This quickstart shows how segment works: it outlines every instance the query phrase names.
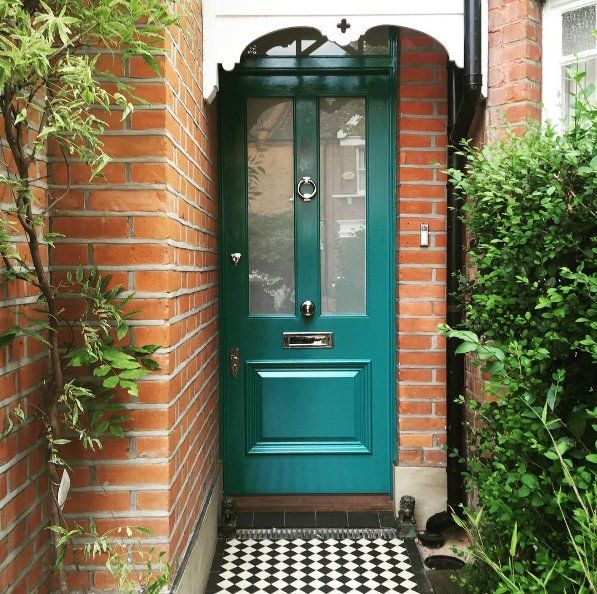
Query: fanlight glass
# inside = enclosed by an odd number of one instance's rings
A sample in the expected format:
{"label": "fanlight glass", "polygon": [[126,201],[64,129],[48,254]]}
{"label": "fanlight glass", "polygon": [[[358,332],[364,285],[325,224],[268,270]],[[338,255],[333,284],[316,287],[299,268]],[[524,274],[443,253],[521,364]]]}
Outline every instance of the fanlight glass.
{"label": "fanlight glass", "polygon": [[263,36],[248,46],[244,52],[242,57],[316,57],[385,56],[389,55],[389,26],[371,28],[366,34],[346,46],[342,46],[330,41],[315,28],[295,28],[282,30]]}

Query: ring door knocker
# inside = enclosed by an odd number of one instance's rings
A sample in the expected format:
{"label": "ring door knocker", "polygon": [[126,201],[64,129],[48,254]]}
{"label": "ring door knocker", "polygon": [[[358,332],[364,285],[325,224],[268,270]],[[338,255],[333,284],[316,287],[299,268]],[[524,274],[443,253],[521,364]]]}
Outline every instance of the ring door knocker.
{"label": "ring door knocker", "polygon": [[[314,180],[309,176],[303,176],[297,185],[297,192],[300,198],[305,202],[311,201],[317,192],[317,186]],[[309,185],[313,188],[311,192],[305,193],[303,191],[303,187]]]}

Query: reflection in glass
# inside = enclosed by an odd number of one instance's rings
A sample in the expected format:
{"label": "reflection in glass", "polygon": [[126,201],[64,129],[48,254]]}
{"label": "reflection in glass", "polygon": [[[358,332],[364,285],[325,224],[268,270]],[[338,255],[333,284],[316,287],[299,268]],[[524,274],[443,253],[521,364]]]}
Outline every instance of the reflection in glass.
{"label": "reflection in glass", "polygon": [[366,310],[366,132],[365,99],[361,97],[329,97],[320,99],[320,194],[321,270],[322,314],[364,314]]}
{"label": "reflection in glass", "polygon": [[247,162],[248,210],[249,314],[281,315],[294,313],[295,308],[294,241],[294,198],[293,194],[294,164],[293,141],[293,105],[291,99],[269,98],[249,98],[247,104]]}
{"label": "reflection in glass", "polygon": [[389,55],[389,28],[385,26],[372,28],[356,41],[344,46],[331,42],[316,29],[312,28],[292,28],[279,31],[263,36],[252,43],[243,53],[244,57],[259,56],[276,57],[355,56],[378,56]]}

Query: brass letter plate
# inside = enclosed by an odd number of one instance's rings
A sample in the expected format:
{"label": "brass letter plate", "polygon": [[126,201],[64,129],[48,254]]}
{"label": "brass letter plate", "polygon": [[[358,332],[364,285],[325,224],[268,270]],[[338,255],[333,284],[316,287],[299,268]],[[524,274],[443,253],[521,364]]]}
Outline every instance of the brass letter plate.
{"label": "brass letter plate", "polygon": [[304,332],[298,332],[294,333],[290,332],[283,332],[283,348],[333,348],[333,332],[322,332],[318,333]]}

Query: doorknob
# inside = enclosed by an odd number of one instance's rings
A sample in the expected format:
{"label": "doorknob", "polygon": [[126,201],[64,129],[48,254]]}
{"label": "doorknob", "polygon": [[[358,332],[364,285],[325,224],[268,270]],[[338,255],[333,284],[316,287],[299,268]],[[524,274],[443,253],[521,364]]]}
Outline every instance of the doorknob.
{"label": "doorknob", "polygon": [[315,312],[315,305],[312,301],[306,300],[301,304],[300,308],[301,314],[302,314],[304,318],[311,318],[314,316]]}

